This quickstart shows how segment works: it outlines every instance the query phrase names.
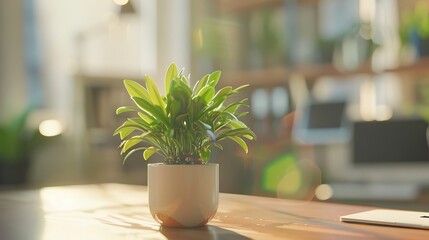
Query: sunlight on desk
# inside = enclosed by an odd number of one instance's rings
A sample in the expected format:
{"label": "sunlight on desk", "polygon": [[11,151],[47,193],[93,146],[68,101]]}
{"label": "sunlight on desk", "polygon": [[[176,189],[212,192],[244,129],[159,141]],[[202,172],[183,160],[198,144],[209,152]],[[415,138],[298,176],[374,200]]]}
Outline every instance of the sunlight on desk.
{"label": "sunlight on desk", "polygon": [[429,231],[413,229],[406,229],[343,223],[339,221],[339,216],[367,210],[372,208],[323,203],[298,201],[229,194],[220,194],[220,200],[218,212],[212,221],[205,227],[185,229],[160,227],[153,219],[149,211],[147,199],[147,189],[143,186],[138,186],[114,184],[103,184],[99,185],[88,185],[45,188],[38,190],[0,192],[0,206],[3,210],[0,219],[0,227],[1,239],[27,239],[31,240],[78,239],[88,240],[107,239],[248,239],[314,239],[316,235],[318,239],[388,239],[393,238],[416,239],[429,239]]}

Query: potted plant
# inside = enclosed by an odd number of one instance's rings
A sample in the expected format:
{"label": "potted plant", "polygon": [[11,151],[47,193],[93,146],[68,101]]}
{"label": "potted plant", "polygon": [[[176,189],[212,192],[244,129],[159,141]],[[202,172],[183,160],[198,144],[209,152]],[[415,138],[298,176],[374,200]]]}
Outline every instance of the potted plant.
{"label": "potted plant", "polygon": [[401,16],[400,28],[399,29],[399,34],[402,46],[403,47],[413,47],[418,57],[424,57],[429,55],[429,9],[426,2],[418,1],[415,5],[414,9],[410,11],[404,10]]}
{"label": "potted plant", "polygon": [[122,154],[126,154],[124,161],[132,154],[139,151],[143,151],[143,158],[147,160],[154,154],[158,154],[163,157],[164,163],[148,164],[148,179],[149,207],[154,219],[163,226],[190,227],[204,225],[213,217],[217,210],[218,200],[218,165],[209,163],[212,147],[216,147],[222,150],[221,142],[228,139],[235,141],[247,154],[248,148],[243,138],[251,140],[255,138],[255,134],[239,119],[247,113],[236,113],[240,106],[244,106],[246,100],[232,101],[231,97],[248,85],[235,88],[225,87],[216,92],[215,88],[222,72],[218,71],[206,75],[191,88],[190,79],[183,75],[183,68],[179,73],[174,63],[168,67],[165,78],[165,96],[161,95],[153,80],[147,75],[146,80],[146,88],[133,80],[124,80],[125,88],[136,105],[119,107],[115,113],[133,112],[137,115],[133,118],[128,118],[120,127],[115,130],[114,135],[119,134],[122,141],[120,145]]}

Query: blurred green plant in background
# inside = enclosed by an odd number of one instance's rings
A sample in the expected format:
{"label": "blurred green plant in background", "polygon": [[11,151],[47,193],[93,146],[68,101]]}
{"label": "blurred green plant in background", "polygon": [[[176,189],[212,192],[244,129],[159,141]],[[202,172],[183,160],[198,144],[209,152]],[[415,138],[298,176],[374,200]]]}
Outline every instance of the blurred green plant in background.
{"label": "blurred green plant in background", "polygon": [[25,181],[30,160],[32,153],[38,144],[42,141],[43,137],[39,132],[38,129],[29,129],[27,125],[27,120],[31,110],[26,110],[17,117],[6,123],[0,124],[0,184],[5,184],[22,183]]}

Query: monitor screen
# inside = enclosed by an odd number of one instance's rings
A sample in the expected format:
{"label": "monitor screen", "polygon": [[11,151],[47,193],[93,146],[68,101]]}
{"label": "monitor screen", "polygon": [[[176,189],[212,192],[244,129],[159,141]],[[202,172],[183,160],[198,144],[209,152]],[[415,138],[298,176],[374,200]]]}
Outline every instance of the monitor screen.
{"label": "monitor screen", "polygon": [[306,105],[304,106],[298,118],[295,122],[294,131],[294,138],[301,142],[311,144],[326,144],[344,142],[349,140],[349,128],[348,119],[346,115],[346,109],[347,103],[344,101],[327,101],[323,102],[317,101],[311,101]]}
{"label": "monitor screen", "polygon": [[356,122],[353,127],[353,147],[352,160],[354,164],[366,164],[389,163],[407,163],[414,162],[429,163],[429,157],[427,135],[428,123],[420,119],[409,119],[407,120],[400,120],[361,122]]}
{"label": "monitor screen", "polygon": [[345,109],[345,102],[328,102],[326,103],[314,103],[309,105],[308,127],[312,129],[341,128]]}

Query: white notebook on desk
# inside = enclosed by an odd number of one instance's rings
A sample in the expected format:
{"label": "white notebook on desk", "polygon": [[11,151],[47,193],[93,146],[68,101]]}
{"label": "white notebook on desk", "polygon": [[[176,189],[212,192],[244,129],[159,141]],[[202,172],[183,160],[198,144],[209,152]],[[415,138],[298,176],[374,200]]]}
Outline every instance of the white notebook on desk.
{"label": "white notebook on desk", "polygon": [[413,228],[429,229],[429,212],[402,211],[400,210],[386,210],[378,209],[369,211],[357,213],[340,217],[340,220],[344,222],[360,223],[382,225]]}

